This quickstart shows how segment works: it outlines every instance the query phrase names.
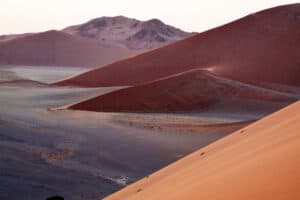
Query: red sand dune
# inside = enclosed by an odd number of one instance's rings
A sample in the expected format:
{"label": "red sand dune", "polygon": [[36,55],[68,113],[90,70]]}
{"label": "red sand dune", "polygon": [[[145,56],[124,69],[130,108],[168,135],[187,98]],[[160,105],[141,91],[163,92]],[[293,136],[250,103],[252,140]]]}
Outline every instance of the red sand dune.
{"label": "red sand dune", "polygon": [[241,19],[220,27],[202,33],[192,37],[144,54],[108,65],[56,83],[56,85],[74,85],[95,87],[98,86],[111,86],[134,85],[153,80],[196,68],[209,68],[220,75],[230,77],[242,81],[263,81],[300,86],[300,4],[295,4],[291,5],[283,6],[273,8],[249,15]]}
{"label": "red sand dune", "polygon": [[216,108],[220,111],[226,109],[232,112],[236,109],[247,111],[254,110],[267,110],[271,108],[275,110],[292,102],[296,99],[290,95],[272,90],[246,84],[240,82],[222,78],[200,69],[190,71],[163,79],[148,83],[123,89],[116,91],[72,105],[68,108],[71,109],[97,111],[128,112],[132,111],[155,112],[182,111],[198,111],[207,108],[211,109]]}
{"label": "red sand dune", "polygon": [[32,34],[18,37],[14,39],[7,40],[0,43],[0,64],[23,65],[29,65],[34,66],[38,65],[55,66],[76,66],[93,67],[111,63],[115,61],[129,57],[137,52],[132,51],[122,48],[103,47],[91,40],[77,37],[69,34],[58,31],[48,31],[42,33]]}
{"label": "red sand dune", "polygon": [[185,199],[194,200],[198,199],[213,200],[231,200],[235,199],[246,200],[265,200],[270,199],[275,200],[300,199],[300,158],[299,154],[300,150],[300,101],[290,106],[228,136],[208,146],[203,148],[155,173],[129,186],[124,189],[109,196],[104,200],[153,200],[157,199],[172,200],[181,200]]}

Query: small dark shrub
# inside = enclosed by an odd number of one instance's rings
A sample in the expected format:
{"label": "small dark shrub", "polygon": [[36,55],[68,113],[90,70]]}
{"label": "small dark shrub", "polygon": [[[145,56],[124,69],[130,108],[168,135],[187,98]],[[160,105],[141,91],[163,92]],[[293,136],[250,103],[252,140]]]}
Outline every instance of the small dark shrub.
{"label": "small dark shrub", "polygon": [[45,200],[64,200],[64,198],[60,196],[51,196],[53,197],[49,197]]}

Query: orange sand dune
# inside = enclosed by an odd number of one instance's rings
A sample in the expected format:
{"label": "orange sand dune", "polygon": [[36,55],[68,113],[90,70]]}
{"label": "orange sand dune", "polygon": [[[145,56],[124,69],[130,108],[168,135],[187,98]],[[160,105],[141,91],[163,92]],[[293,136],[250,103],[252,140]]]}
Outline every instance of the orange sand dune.
{"label": "orange sand dune", "polygon": [[56,83],[58,85],[74,85],[95,87],[98,86],[111,86],[134,85],[153,80],[196,68],[207,68],[220,75],[230,77],[242,81],[262,81],[289,85],[300,86],[300,69],[299,65],[300,61],[300,4],[295,4],[291,5],[283,6],[273,8],[249,15],[241,19],[228,24],[208,31],[159,49],[128,59],[111,64]]}
{"label": "orange sand dune", "polygon": [[23,65],[29,65],[34,66],[38,65],[55,66],[74,66],[93,67],[111,63],[117,60],[126,58],[137,53],[123,48],[103,47],[91,40],[77,37],[60,31],[48,31],[43,33],[31,34],[18,37],[0,43],[0,64]]}
{"label": "orange sand dune", "polygon": [[270,199],[275,200],[300,199],[300,158],[299,154],[300,150],[300,101],[290,106],[228,136],[206,147],[199,150],[194,153],[147,177],[106,198],[106,200],[158,200],[162,199],[167,200],[199,199],[212,200],[230,200],[234,199],[253,200],[263,200]]}
{"label": "orange sand dune", "polygon": [[94,111],[108,111],[117,112],[130,111],[157,112],[180,111],[197,111],[205,109],[211,109],[215,108],[219,111],[226,109],[232,112],[236,110],[251,112],[251,110],[257,110],[261,111],[276,110],[287,105],[296,99],[291,95],[270,90],[219,77],[204,70],[199,70],[190,71],[160,80],[116,91],[94,98],[82,102],[69,107],[69,109],[87,110]]}

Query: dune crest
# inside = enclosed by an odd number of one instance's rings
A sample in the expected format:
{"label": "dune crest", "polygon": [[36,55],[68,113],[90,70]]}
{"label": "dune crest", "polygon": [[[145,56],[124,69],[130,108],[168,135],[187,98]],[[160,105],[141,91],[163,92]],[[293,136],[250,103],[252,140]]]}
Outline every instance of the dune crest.
{"label": "dune crest", "polygon": [[299,133],[300,125],[300,103],[299,101],[279,111],[212,144],[199,150],[180,160],[126,188],[107,197],[106,200],[125,200],[170,199],[174,200],[178,199],[204,199],[208,200],[213,199],[240,199],[249,200],[256,199],[260,200],[271,199],[275,200],[294,199],[300,199],[300,193],[299,189],[300,181],[300,159],[299,155],[300,147],[300,137]]}
{"label": "dune crest", "polygon": [[68,109],[96,111],[121,112],[163,112],[186,111],[200,111],[206,109],[216,109],[219,111],[226,109],[230,112],[239,111],[238,112],[256,110],[260,107],[260,111],[276,110],[296,100],[296,96],[290,95],[286,93],[281,93],[276,91],[255,86],[224,78],[215,75],[207,71],[199,69],[179,74],[152,82],[119,90],[84,101],[69,107]]}

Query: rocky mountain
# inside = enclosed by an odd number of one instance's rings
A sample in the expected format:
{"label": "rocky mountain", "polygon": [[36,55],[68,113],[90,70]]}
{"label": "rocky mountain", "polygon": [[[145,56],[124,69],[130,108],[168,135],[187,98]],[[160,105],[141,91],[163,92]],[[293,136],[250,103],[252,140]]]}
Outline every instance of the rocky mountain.
{"label": "rocky mountain", "polygon": [[134,19],[129,18],[122,16],[115,17],[104,17],[93,19],[86,23],[65,28],[63,31],[70,34],[96,40],[100,43],[109,46],[118,46],[125,47],[129,49],[140,50],[148,50],[157,48],[166,45],[193,35],[193,33],[185,32],[177,28],[165,24],[161,21],[157,19],[153,19],[146,21],[141,21]]}

